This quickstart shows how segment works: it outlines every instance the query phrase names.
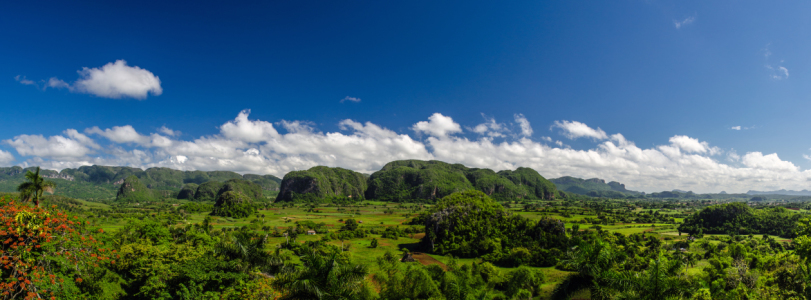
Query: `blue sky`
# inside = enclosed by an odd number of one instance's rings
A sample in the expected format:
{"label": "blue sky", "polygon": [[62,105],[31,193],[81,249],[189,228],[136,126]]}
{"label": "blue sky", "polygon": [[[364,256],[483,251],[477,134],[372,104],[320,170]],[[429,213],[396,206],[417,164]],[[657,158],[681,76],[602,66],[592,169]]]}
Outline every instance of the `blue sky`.
{"label": "blue sky", "polygon": [[[186,4],[141,1],[126,3],[96,2],[75,3],[18,1],[0,3],[0,96],[5,114],[0,123],[0,165],[40,165],[55,169],[91,164],[112,164],[142,167],[163,166],[185,169],[219,169],[279,175],[320,164],[373,172],[388,160],[408,158],[438,159],[497,169],[530,166],[549,178],[567,175],[622,181],[631,189],[655,191],[677,188],[709,192],[783,188],[804,189],[811,178],[807,129],[811,126],[808,78],[811,26],[807,13],[811,2],[697,1],[514,2],[507,4],[475,1],[394,3],[375,1],[245,3],[201,2]],[[531,134],[520,127],[530,123]]]}

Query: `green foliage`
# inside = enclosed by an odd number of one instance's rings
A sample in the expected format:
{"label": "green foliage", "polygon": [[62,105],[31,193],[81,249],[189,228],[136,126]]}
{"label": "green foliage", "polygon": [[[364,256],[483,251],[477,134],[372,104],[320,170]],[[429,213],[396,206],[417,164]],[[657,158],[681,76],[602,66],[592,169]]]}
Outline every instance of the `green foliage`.
{"label": "green foliage", "polygon": [[357,200],[363,200],[367,185],[366,179],[364,175],[350,170],[339,168],[332,168],[321,166],[317,166],[305,171],[294,171],[285,175],[281,183],[280,191],[276,199],[277,202],[281,201],[286,202],[321,202],[321,200],[336,197],[345,197]]}
{"label": "green foliage", "polygon": [[262,188],[261,186],[253,182],[241,179],[230,179],[222,184],[221,188],[217,191],[217,197],[223,193],[231,191],[239,193],[248,197],[253,201],[257,201],[263,199]]}
{"label": "green foliage", "polygon": [[250,198],[238,192],[232,191],[228,191],[219,195],[211,215],[235,218],[245,218],[256,212],[256,208],[253,206]]}
{"label": "green foliage", "polygon": [[534,170],[527,168],[519,168],[514,171],[501,171],[497,173],[488,169],[472,169],[459,164],[450,164],[438,161],[403,160],[391,162],[369,177],[369,188],[366,193],[366,198],[387,201],[426,200],[438,199],[454,193],[474,189],[481,191],[495,199],[501,200],[524,199],[552,199],[558,194],[555,185],[545,179]]}
{"label": "green foliage", "polygon": [[215,201],[223,184],[217,181],[209,181],[199,185],[194,195],[195,196],[194,201]]}
{"label": "green foliage", "polygon": [[452,194],[440,200],[424,218],[426,234],[421,243],[427,249],[439,254],[463,257],[481,257],[487,260],[509,265],[527,264],[537,266],[553,265],[560,254],[560,249],[564,248],[568,242],[563,221],[545,218],[538,221],[533,221],[507,212],[502,206],[480,191],[471,190]]}
{"label": "green foliage", "polygon": [[707,207],[698,212],[687,217],[679,228],[680,231],[693,234],[701,232],[708,234],[764,234],[777,235],[785,237],[795,237],[794,227],[801,216],[781,207],[754,210],[744,203],[734,202],[725,204],[716,205]]}
{"label": "green foliage", "polygon": [[198,184],[193,183],[189,183],[184,185],[178,193],[177,198],[178,199],[186,199],[190,200],[194,199],[195,192],[196,192],[198,188]]}
{"label": "green foliage", "polygon": [[116,196],[116,201],[125,202],[132,202],[143,203],[156,201],[156,199],[152,191],[145,186],[136,176],[132,175],[124,180],[120,187]]}
{"label": "green foliage", "polygon": [[39,200],[43,193],[47,191],[53,191],[56,185],[54,182],[45,180],[40,174],[40,169],[38,166],[35,172],[28,171],[25,175],[27,181],[19,185],[17,189],[20,193],[21,200],[30,200],[34,202],[35,206],[39,206]]}

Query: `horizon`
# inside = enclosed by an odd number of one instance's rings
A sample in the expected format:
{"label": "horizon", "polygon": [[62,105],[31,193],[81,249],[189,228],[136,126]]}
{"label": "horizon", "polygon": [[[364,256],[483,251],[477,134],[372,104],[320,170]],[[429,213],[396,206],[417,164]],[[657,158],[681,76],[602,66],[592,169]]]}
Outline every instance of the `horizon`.
{"label": "horizon", "polygon": [[314,6],[292,3],[223,4],[203,1],[194,6],[158,2],[72,5],[53,3],[0,3],[5,46],[0,48],[0,61],[6,66],[0,75],[0,94],[6,106],[0,137],[0,167],[17,166],[59,170],[87,165],[171,168],[181,170],[221,170],[282,177],[288,172],[323,165],[371,174],[390,161],[406,159],[436,160],[498,171],[529,166],[548,179],[561,177],[596,178],[623,183],[627,189],[649,193],[676,189],[704,193],[788,190],[807,190],[811,175],[811,145],[801,137],[811,123],[803,112],[809,111],[811,88],[801,84],[811,66],[806,36],[811,26],[802,13],[811,3],[739,3],[730,11],[728,2],[644,2],[596,3],[584,8],[575,3],[529,3],[501,5],[486,3],[330,3]]}

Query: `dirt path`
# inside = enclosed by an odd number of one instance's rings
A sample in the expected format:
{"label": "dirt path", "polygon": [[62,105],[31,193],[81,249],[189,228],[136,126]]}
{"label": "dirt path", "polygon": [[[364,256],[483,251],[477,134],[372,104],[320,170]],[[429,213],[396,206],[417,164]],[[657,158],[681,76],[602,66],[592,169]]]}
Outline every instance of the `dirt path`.
{"label": "dirt path", "polygon": [[448,269],[446,265],[440,261],[426,254],[419,252],[412,252],[412,257],[423,265],[438,264],[442,269],[447,271],[447,269]]}

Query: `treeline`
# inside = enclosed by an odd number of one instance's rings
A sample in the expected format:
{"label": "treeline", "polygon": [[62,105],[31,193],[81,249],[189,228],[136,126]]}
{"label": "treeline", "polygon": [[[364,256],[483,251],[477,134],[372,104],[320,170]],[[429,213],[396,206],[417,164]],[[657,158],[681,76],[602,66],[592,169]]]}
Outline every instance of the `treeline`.
{"label": "treeline", "polygon": [[765,234],[791,238],[796,235],[795,229],[797,221],[802,217],[800,214],[794,213],[782,207],[755,209],[750,208],[747,204],[738,202],[709,206],[694,214],[689,215],[679,227],[679,231],[694,234],[728,234],[732,235]]}

